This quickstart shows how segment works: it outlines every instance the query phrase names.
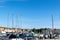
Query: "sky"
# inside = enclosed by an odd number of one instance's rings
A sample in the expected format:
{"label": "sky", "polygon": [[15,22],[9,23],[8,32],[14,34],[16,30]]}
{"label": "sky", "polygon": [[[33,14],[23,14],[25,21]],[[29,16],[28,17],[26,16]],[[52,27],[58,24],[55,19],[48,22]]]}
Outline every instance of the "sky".
{"label": "sky", "polygon": [[[26,28],[52,28],[51,24],[52,26],[52,19],[51,15],[53,15],[54,23],[54,28],[60,28],[60,0],[0,0],[0,26],[8,27],[12,27],[13,25],[13,27]],[[12,21],[13,21],[13,22],[12,23]]]}

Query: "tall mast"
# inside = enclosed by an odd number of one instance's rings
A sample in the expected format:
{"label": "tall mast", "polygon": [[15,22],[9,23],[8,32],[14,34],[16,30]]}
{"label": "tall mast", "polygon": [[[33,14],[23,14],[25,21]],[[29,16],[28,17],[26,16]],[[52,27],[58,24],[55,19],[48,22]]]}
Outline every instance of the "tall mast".
{"label": "tall mast", "polygon": [[7,22],[6,27],[8,27],[9,23],[9,14],[7,14]]}
{"label": "tall mast", "polygon": [[52,30],[54,27],[53,16],[52,14]]}
{"label": "tall mast", "polygon": [[[13,20],[13,13],[12,16],[12,29],[14,25]],[[13,31],[12,30],[12,32],[13,32]]]}
{"label": "tall mast", "polygon": [[16,31],[18,32],[18,15],[16,13],[16,28],[17,30]]}
{"label": "tall mast", "polygon": [[21,24],[21,31],[22,29],[21,34],[23,31],[22,26],[23,28],[22,21],[22,15],[20,16],[21,18],[20,17],[21,22],[20,20]]}
{"label": "tall mast", "polygon": [[21,29],[22,27],[22,15],[21,17]]}
{"label": "tall mast", "polygon": [[15,19],[16,23],[16,27],[15,25],[16,29],[16,33],[17,31],[17,14],[15,15],[16,17],[16,21]]}
{"label": "tall mast", "polygon": [[54,25],[53,14],[52,17],[52,34],[54,34]]}
{"label": "tall mast", "polygon": [[[7,15],[7,27],[9,27],[9,12]],[[4,30],[5,30],[5,29],[4,28]],[[8,30],[7,29],[7,31],[8,31]]]}

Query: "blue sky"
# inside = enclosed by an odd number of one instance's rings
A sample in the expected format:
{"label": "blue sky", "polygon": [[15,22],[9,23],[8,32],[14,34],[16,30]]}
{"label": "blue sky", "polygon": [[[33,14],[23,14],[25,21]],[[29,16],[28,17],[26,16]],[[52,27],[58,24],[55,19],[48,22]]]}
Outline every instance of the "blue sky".
{"label": "blue sky", "polygon": [[54,27],[56,28],[60,28],[60,18],[59,20],[60,14],[60,0],[1,0],[0,3],[0,25],[3,26],[7,27],[8,24],[8,27],[12,27],[12,15],[13,13],[13,18],[14,22],[13,20],[14,24],[13,27],[16,27],[16,14],[18,16],[17,21],[18,19],[17,24],[20,29],[21,27],[21,16],[22,18],[22,28],[46,28],[44,27],[49,28],[51,28],[51,18],[52,20],[51,16],[53,13],[54,19]]}

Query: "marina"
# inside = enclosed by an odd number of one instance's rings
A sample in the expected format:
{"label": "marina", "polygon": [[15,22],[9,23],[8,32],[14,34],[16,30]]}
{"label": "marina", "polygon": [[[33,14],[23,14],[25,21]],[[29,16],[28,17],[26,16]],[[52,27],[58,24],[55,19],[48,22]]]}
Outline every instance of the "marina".
{"label": "marina", "polygon": [[[18,28],[16,28],[17,30],[16,32],[14,28],[11,29],[11,28],[8,28],[8,31],[4,31],[7,30],[7,28],[4,27],[0,27],[0,29],[3,29],[4,28],[4,30],[0,30],[0,40],[57,40],[60,39],[60,34],[55,34],[52,36],[52,34],[46,35],[47,33],[44,34],[44,32],[43,33],[35,33],[36,31],[35,32],[31,31],[32,29],[29,30],[28,29],[23,29],[24,31],[21,30],[18,30]],[[58,30],[58,29],[55,29],[55,30]],[[14,31],[12,29],[14,29]],[[36,30],[37,30],[37,29]],[[12,32],[13,31],[13,32]],[[49,32],[49,31],[48,31]],[[58,31],[57,32],[58,32]]]}
{"label": "marina", "polygon": [[60,0],[0,0],[0,40],[60,40]]}

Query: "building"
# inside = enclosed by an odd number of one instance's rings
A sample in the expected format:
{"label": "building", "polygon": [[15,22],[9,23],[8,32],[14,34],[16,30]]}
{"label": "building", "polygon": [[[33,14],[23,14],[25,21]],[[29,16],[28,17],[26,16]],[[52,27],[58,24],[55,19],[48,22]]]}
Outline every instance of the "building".
{"label": "building", "polygon": [[16,28],[9,28],[1,26],[0,27],[0,31],[11,32],[26,32],[30,31],[30,29],[26,29]]}

